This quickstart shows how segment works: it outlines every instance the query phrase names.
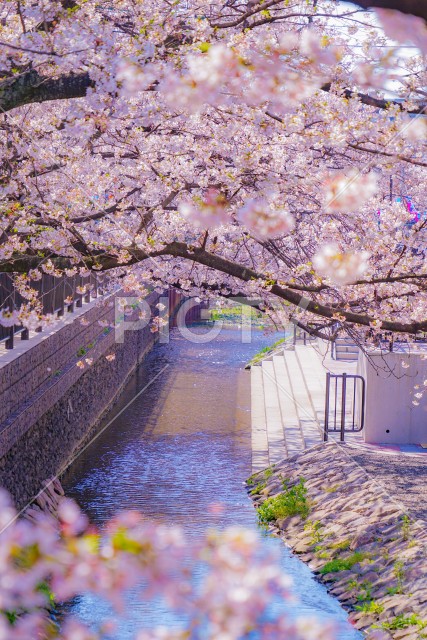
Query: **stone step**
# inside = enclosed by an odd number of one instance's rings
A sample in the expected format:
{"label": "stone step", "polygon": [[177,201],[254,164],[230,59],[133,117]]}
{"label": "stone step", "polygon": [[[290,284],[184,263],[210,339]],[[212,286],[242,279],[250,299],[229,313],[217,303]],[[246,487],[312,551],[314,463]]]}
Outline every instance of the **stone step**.
{"label": "stone step", "polygon": [[309,393],[310,399],[319,427],[323,430],[324,422],[325,401],[326,387],[326,369],[322,364],[320,359],[315,352],[300,348],[295,350],[300,366],[304,373],[305,380]]}
{"label": "stone step", "polygon": [[285,356],[285,362],[296,407],[296,409],[305,443],[305,448],[313,446],[320,442],[320,428],[310,399],[304,375],[299,364],[295,351],[291,352],[287,352]]}
{"label": "stone step", "polygon": [[276,356],[273,360],[280,407],[283,420],[283,426],[288,457],[305,450],[305,443],[295,402],[293,395],[285,360],[285,356]]}
{"label": "stone step", "polygon": [[287,456],[283,426],[283,421],[279,402],[277,386],[273,361],[264,361],[262,366],[265,406],[266,422],[266,427],[268,442],[270,464],[274,464]]}
{"label": "stone step", "polygon": [[351,352],[338,352],[337,350],[336,355],[336,360],[340,360],[357,361],[358,359],[358,351],[357,353]]}
{"label": "stone step", "polygon": [[[348,361],[349,354],[341,361],[333,360],[330,354],[318,349],[316,345],[308,345],[296,344],[292,351],[284,350],[282,354],[274,354],[271,359],[264,361],[261,366],[252,367],[251,374],[253,472],[278,462],[286,456],[291,456],[323,441],[323,434],[326,387],[326,375],[328,371],[335,374],[356,373],[357,355],[353,361]],[[334,383],[332,378],[330,419],[335,411]],[[338,391],[337,406],[337,421],[340,422],[340,392]],[[347,404],[347,412],[351,413],[351,399]],[[330,434],[330,438],[338,438],[339,434]],[[338,390],[342,387],[338,384]]]}
{"label": "stone step", "polygon": [[259,471],[269,466],[268,440],[266,428],[265,405],[263,382],[263,375],[261,367],[252,367],[250,374],[251,378],[251,422],[252,456],[252,473]]}

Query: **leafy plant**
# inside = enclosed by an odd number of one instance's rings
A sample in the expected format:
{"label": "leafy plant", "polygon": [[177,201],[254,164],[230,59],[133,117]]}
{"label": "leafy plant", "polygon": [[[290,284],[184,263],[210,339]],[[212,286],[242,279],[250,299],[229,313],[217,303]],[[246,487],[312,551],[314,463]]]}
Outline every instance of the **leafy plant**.
{"label": "leafy plant", "polygon": [[349,570],[356,564],[362,561],[369,556],[365,553],[360,552],[356,552],[350,556],[346,558],[337,558],[332,560],[324,565],[320,570],[320,574],[334,573],[342,571]]}
{"label": "leafy plant", "polygon": [[307,498],[307,490],[305,486],[305,482],[302,477],[297,484],[287,488],[280,494],[267,499],[257,510],[259,521],[262,523],[268,523],[272,521],[290,516],[300,515],[304,519],[308,517],[310,507]]}
{"label": "leafy plant", "polygon": [[347,539],[334,543],[331,544],[331,548],[338,551],[345,551],[349,549],[350,545],[351,544],[349,539]]}
{"label": "leafy plant", "polygon": [[265,470],[263,475],[265,480],[268,480],[273,474],[273,466],[269,467]]}
{"label": "leafy plant", "polygon": [[309,521],[305,524],[304,529],[310,532],[310,536],[311,538],[312,544],[317,544],[323,541],[324,537],[322,533],[323,526],[321,522],[317,520],[318,521]]}
{"label": "leafy plant", "polygon": [[364,581],[359,585],[360,589],[360,592],[356,598],[360,601],[369,602],[373,600],[372,593],[372,583],[368,581]]}
{"label": "leafy plant", "polygon": [[355,610],[359,611],[366,614],[377,614],[375,615],[381,614],[384,610],[384,606],[378,602],[374,600],[370,600],[365,602],[361,605],[356,605]]}
{"label": "leafy plant", "polygon": [[405,514],[402,518],[402,535],[404,540],[409,540],[410,536],[410,530],[411,522],[409,517]]}
{"label": "leafy plant", "polygon": [[259,493],[266,487],[266,483],[264,482],[262,483],[258,483],[250,492],[250,496],[255,495]]}
{"label": "leafy plant", "polygon": [[382,623],[382,628],[390,630],[395,630],[404,629],[411,626],[419,626],[420,628],[424,628],[425,624],[418,615],[414,614],[408,616],[404,614],[398,615],[389,622]]}
{"label": "leafy plant", "polygon": [[404,586],[403,584],[405,576],[404,562],[399,560],[394,563],[393,571],[395,578],[396,576],[398,592],[402,594]]}

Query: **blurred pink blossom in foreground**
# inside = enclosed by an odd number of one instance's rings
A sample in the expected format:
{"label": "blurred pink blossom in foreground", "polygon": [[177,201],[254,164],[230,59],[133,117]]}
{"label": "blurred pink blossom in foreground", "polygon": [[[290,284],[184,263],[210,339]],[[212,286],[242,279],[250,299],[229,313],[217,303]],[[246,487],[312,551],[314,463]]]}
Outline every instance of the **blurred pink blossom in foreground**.
{"label": "blurred pink blossom in foreground", "polygon": [[[135,640],[202,638],[209,640],[234,640],[246,638],[309,640],[327,640],[334,637],[333,628],[312,620],[292,621],[281,615],[274,617],[268,609],[275,598],[289,598],[290,579],[280,570],[277,555],[264,548],[256,533],[236,527],[219,532],[209,530],[199,542],[189,542],[180,528],[156,524],[145,520],[137,512],[126,512],[112,520],[102,535],[90,526],[86,517],[74,502],[64,497],[58,509],[58,520],[41,512],[33,521],[16,518],[16,512],[6,493],[0,492],[0,639],[12,640],[59,638],[63,640],[96,640],[109,637],[114,628],[112,620],[99,620],[96,632],[69,616],[60,630],[48,615],[50,599],[60,602],[68,600],[79,594],[90,593],[107,600],[120,615],[126,608],[126,591],[131,588],[145,601],[161,597],[170,609],[183,613],[188,622],[184,628],[172,630],[161,626],[155,629],[135,629]],[[201,580],[194,581],[194,571],[202,562],[206,569]]]}

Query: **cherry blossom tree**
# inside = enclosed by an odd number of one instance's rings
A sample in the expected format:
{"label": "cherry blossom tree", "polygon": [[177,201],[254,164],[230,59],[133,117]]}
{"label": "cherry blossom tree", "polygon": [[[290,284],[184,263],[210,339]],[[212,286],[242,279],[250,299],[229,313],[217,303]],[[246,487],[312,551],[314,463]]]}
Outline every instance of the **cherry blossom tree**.
{"label": "cherry blossom tree", "polygon": [[[255,301],[281,324],[294,315],[299,325],[318,335],[328,336],[332,326],[353,332],[388,331],[411,338],[427,330],[426,290],[425,143],[427,29],[422,1],[349,3],[327,0],[204,1],[112,0],[107,3],[48,0],[38,1],[3,2],[0,11],[0,140],[2,154],[0,180],[0,272],[11,273],[28,303],[15,312],[21,323],[42,313],[32,285],[44,272],[56,275],[108,271],[110,279],[135,292],[142,282],[175,286],[190,295],[244,297]],[[0,321],[10,322],[11,308]]]}
{"label": "cherry blossom tree", "polygon": [[[181,613],[180,626],[135,629],[135,640],[182,640],[194,638],[238,640],[249,638],[273,639],[291,637],[297,640],[333,640],[336,626],[309,619],[291,620],[270,607],[280,599],[288,599],[291,593],[291,580],[283,572],[274,553],[263,547],[256,533],[235,527],[221,532],[210,531],[196,543],[187,539],[179,527],[148,522],[138,512],[126,512],[116,517],[102,533],[89,526],[86,517],[72,500],[62,498],[55,518],[47,512],[33,511],[31,520],[19,519],[7,495],[3,491],[0,495],[0,526],[1,546],[0,637],[9,640],[25,640],[32,638],[71,640],[98,640],[115,637],[117,615],[121,615],[126,609],[126,594],[129,589],[144,601],[161,600],[169,610]],[[80,619],[67,615],[59,628],[50,612],[54,603],[64,602],[84,593],[89,594],[112,605],[112,619],[99,619],[97,629],[87,627]]]}

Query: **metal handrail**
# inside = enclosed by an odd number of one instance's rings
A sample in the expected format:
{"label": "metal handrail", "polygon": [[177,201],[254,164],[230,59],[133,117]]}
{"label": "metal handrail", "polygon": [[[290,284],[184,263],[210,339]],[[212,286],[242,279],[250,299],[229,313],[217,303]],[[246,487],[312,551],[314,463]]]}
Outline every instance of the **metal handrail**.
{"label": "metal handrail", "polygon": [[[329,433],[340,433],[340,441],[345,442],[345,432],[359,432],[363,430],[365,421],[366,380],[360,375],[343,373],[344,374],[333,374],[329,372],[326,375],[325,415],[324,422],[324,442],[328,441],[328,437]],[[346,425],[346,411],[347,381],[350,379],[354,380],[353,393],[353,405],[352,428],[347,430]],[[360,424],[357,428],[355,425],[356,385],[356,384],[356,380],[360,380],[362,384]],[[329,422],[330,406],[330,393],[331,379],[335,379],[335,400],[334,423],[334,427],[330,428]],[[341,398],[340,427],[336,429],[337,405],[337,397],[338,379],[342,379]]]}
{"label": "metal handrail", "polygon": [[[58,278],[45,274],[40,280],[33,283],[33,288],[38,290],[44,313],[55,314],[59,317],[63,316],[66,310],[73,313],[74,307],[81,308],[83,301],[90,302],[91,294],[95,299],[98,295],[100,284],[96,273],[92,272],[86,276],[75,275]],[[15,289],[12,277],[8,274],[0,274],[0,312],[4,307],[11,311],[19,307],[25,301]],[[29,330],[19,324],[7,328],[0,325],[0,343],[4,342],[5,348],[9,350],[14,348],[14,338],[17,334],[21,334],[21,339],[25,340],[29,338]],[[77,293],[77,285],[88,284],[92,286],[92,292],[90,289],[84,294]],[[36,331],[42,331],[40,326]],[[68,297],[70,301],[65,302]]]}

